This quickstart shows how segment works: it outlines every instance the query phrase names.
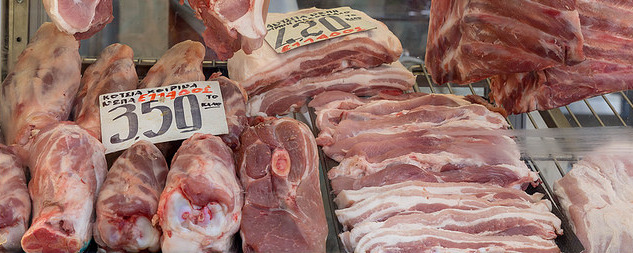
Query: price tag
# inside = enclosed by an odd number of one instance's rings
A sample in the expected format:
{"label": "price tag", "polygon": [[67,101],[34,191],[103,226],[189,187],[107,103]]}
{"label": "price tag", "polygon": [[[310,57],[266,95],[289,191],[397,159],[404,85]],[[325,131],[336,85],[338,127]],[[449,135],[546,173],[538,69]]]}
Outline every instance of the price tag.
{"label": "price tag", "polygon": [[146,140],[154,143],[158,143],[188,138],[195,133],[227,134],[228,130],[223,102],[218,81],[200,81],[155,88],[151,88],[105,94],[99,96],[102,141],[106,149],[106,154],[126,149],[139,140]]}
{"label": "price tag", "polygon": [[376,24],[359,14],[359,11],[351,9],[350,7],[342,7],[331,9],[318,11],[306,14],[302,14],[271,22],[267,24],[267,34],[265,39],[270,46],[278,53],[283,53],[296,48],[328,39],[344,36],[377,28]]}

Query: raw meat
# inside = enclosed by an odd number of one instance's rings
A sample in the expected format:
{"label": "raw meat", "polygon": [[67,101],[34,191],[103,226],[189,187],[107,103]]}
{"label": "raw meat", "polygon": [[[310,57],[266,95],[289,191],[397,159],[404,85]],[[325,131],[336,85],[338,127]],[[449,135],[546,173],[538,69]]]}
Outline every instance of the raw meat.
{"label": "raw meat", "polygon": [[[574,165],[572,170],[554,184],[554,192],[558,197],[563,210],[570,219],[575,233],[587,251],[596,253],[625,252],[633,248],[633,218],[630,214],[633,210],[633,160],[631,156],[633,149],[630,144],[620,145],[621,152],[615,152],[611,154],[595,154],[584,157],[581,161]],[[618,150],[610,146],[609,150]]]}
{"label": "raw meat", "polygon": [[233,250],[233,236],[238,230],[240,225],[242,204],[243,204],[242,190],[237,178],[232,151],[224,144],[220,138],[209,134],[197,133],[183,142],[173,159],[165,188],[160,197],[157,216],[158,221],[162,229],[161,247],[163,252],[225,252]]}
{"label": "raw meat", "polygon": [[575,0],[553,1],[531,0],[505,1],[501,0],[445,0],[447,1],[432,1],[425,61],[430,74],[435,82],[441,84],[449,82],[464,84],[478,81],[497,74],[516,73],[540,70],[550,67],[576,64],[584,60],[583,41]]}
{"label": "raw meat", "polygon": [[112,0],[43,0],[44,7],[48,15],[59,30],[74,36],[77,40],[87,39],[102,29],[115,18],[112,14],[113,9],[112,4]]}
{"label": "raw meat", "polygon": [[339,236],[349,252],[353,252],[360,240],[366,235],[378,230],[394,228],[410,231],[426,227],[444,230],[456,231],[484,236],[512,236],[516,235],[529,236],[537,236],[545,240],[554,240],[558,234],[562,234],[561,220],[550,212],[546,212],[512,207],[498,206],[472,210],[445,209],[432,213],[410,213],[393,216],[382,222],[362,222],[350,231],[343,233]]}
{"label": "raw meat", "polygon": [[98,139],[101,140],[101,132],[99,102],[99,95],[116,92],[136,89],[138,82],[138,78],[133,60],[133,51],[129,46],[116,43],[105,48],[102,52],[97,61],[88,67],[84,72],[81,82],[81,87],[78,92],[74,109],[74,117],[77,124],[87,130]]}
{"label": "raw meat", "polygon": [[79,43],[71,36],[61,32],[51,23],[44,23],[38,30],[33,39],[19,57],[14,69],[6,78],[3,83],[0,98],[4,102],[0,103],[0,123],[7,145],[17,144],[24,145],[41,129],[51,124],[68,119],[72,106],[73,100],[80,84],[81,74],[81,58],[78,51]]}
{"label": "raw meat", "polygon": [[0,143],[0,240],[0,252],[19,252],[21,249],[20,240],[27,229],[29,225],[29,220],[31,212],[31,202],[28,191],[24,168],[21,161],[11,148]]}
{"label": "raw meat", "polygon": [[[476,195],[470,195],[428,192],[424,186],[408,186],[404,185],[404,187],[388,188],[384,191],[380,188],[373,188],[381,192],[359,201],[355,202],[348,207],[334,211],[341,224],[348,228],[353,228],[358,224],[365,222],[383,221],[398,214],[414,212],[433,213],[442,210],[449,209],[474,210],[496,206],[503,206],[545,212],[549,212],[550,203],[546,200],[529,199],[521,198],[521,195],[517,194],[506,196],[501,195],[497,200],[496,195],[485,198],[481,198]],[[493,193],[498,186],[488,185]]]}
{"label": "raw meat", "polygon": [[170,48],[150,69],[145,77],[138,86],[139,89],[161,87],[181,83],[197,81],[204,81],[205,77],[202,68],[202,64],[205,54],[205,48],[201,43],[188,40],[179,43]]}
{"label": "raw meat", "polygon": [[101,248],[111,251],[137,252],[146,250],[157,252],[159,248],[160,230],[151,222],[157,210],[159,198],[164,186],[168,171],[168,165],[160,151],[152,143],[142,140],[134,144],[118,157],[108,172],[106,180],[98,196],[96,207],[96,220],[94,230],[94,238]]}
{"label": "raw meat", "polygon": [[411,90],[415,82],[415,78],[411,72],[398,62],[390,64],[384,64],[378,67],[366,69],[348,69],[328,75],[302,79],[292,85],[276,88],[251,97],[248,103],[248,110],[249,115],[271,116],[287,114],[291,111],[298,111],[303,106],[307,99],[324,92],[332,90],[336,90],[350,92],[360,96],[372,96],[381,91],[387,91],[393,93],[401,93],[405,91]]}
{"label": "raw meat", "polygon": [[587,60],[575,66],[564,66],[526,73],[508,74],[496,76],[491,79],[491,96],[496,103],[512,113],[521,113],[536,110],[546,110],[563,106],[582,99],[617,91],[633,89],[633,52],[631,48],[633,41],[633,5],[621,3],[614,4],[610,1],[578,0],[577,4],[584,37],[584,50]]}
{"label": "raw meat", "polygon": [[[396,61],[402,52],[402,47],[398,39],[384,24],[371,18],[364,13],[358,12],[362,17],[376,23],[377,29],[335,38],[297,48],[279,55],[271,46],[263,46],[247,55],[242,51],[238,51],[228,62],[229,77],[240,83],[251,96],[279,87],[291,85],[304,78],[323,76],[349,68],[369,68]],[[308,15],[313,12],[319,11],[321,9],[311,8],[284,14],[271,13],[268,17],[268,23],[273,23],[291,16],[302,14]]]}
{"label": "raw meat", "polygon": [[50,252],[54,251],[77,252],[87,247],[92,237],[92,221],[94,213],[94,205],[97,195],[106,176],[107,168],[103,145],[85,130],[71,122],[64,122],[44,128],[36,137],[30,149],[30,157],[27,165],[31,170],[31,180],[28,186],[33,203],[33,219],[31,227],[27,230],[21,242],[24,252]]}
{"label": "raw meat", "polygon": [[229,133],[224,135],[219,135],[222,139],[232,150],[236,150],[240,144],[239,138],[241,134],[248,125],[248,120],[246,116],[246,103],[248,96],[242,87],[238,83],[216,73],[207,81],[218,81],[220,86],[221,91],[224,104],[225,112]]}
{"label": "raw meat", "polygon": [[505,252],[509,253],[524,252],[540,253],[543,252],[561,252],[553,240],[544,240],[538,237],[520,236],[488,236],[474,235],[462,232],[443,230],[435,228],[424,227],[412,230],[404,230],[398,227],[392,227],[373,231],[362,238],[359,242],[355,252],[422,252],[426,253],[445,252]]}
{"label": "raw meat", "polygon": [[325,252],[325,245],[328,232],[320,190],[318,157],[316,144],[312,133],[306,125],[289,118],[258,119],[262,122],[245,130],[241,137],[242,145],[237,155],[237,161],[240,166],[239,176],[245,189],[245,204],[243,210],[241,230],[244,252]]}
{"label": "raw meat", "polygon": [[[186,0],[195,12],[197,17],[202,20],[207,28],[202,34],[205,44],[214,51],[219,60],[226,60],[234,56],[232,55],[241,48],[245,53],[249,54],[262,46],[264,38],[267,32],[265,24],[268,10],[269,0],[249,0],[243,1],[221,0]],[[183,4],[184,0],[179,0]]]}

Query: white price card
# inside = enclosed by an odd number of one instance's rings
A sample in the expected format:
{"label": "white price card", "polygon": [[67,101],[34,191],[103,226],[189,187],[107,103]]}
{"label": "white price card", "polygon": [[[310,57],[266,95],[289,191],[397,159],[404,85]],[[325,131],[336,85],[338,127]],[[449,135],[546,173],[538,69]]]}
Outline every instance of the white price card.
{"label": "white price card", "polygon": [[139,140],[146,140],[154,143],[158,143],[188,138],[195,133],[208,133],[216,135],[227,134],[228,130],[223,101],[218,81],[200,81],[155,88],[150,88],[105,94],[99,96],[102,141],[106,149],[106,154],[126,149]]}
{"label": "white price card", "polygon": [[342,7],[338,8],[317,11],[305,14],[300,14],[279,20],[272,21],[267,24],[267,34],[265,39],[270,46],[278,53],[283,53],[296,48],[310,44],[333,38],[344,36],[377,28],[376,24],[359,14],[359,11],[351,9],[350,7]]}

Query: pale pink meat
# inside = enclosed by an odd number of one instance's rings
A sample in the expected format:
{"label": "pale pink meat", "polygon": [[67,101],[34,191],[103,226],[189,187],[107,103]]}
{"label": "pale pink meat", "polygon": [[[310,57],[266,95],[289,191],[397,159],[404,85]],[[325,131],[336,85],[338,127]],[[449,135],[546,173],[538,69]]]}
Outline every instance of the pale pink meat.
{"label": "pale pink meat", "polygon": [[242,215],[241,233],[244,252],[325,252],[325,246],[328,230],[320,191],[319,174],[319,163],[316,144],[312,133],[306,125],[290,118],[259,119],[260,123],[246,129],[241,138],[242,146],[237,152],[237,161],[240,167],[239,175],[245,191],[245,203]]}
{"label": "pale pink meat", "polygon": [[71,35],[74,35],[76,39],[80,40],[89,38],[93,35],[98,32],[114,19],[112,12],[112,0],[43,0],[44,7],[48,15],[59,30]]}
{"label": "pale pink meat", "polygon": [[10,147],[0,144],[0,240],[0,252],[19,252],[21,248],[20,241],[22,237],[29,225],[29,220],[31,213],[31,204],[25,176],[25,170],[21,160]]}
{"label": "pale pink meat", "polygon": [[236,82],[225,77],[215,74],[207,81],[218,81],[220,86],[225,110],[225,114],[229,133],[220,136],[225,143],[233,150],[236,150],[240,144],[239,138],[241,134],[248,125],[248,121],[246,115],[246,102],[248,98],[246,93],[239,83]]}
{"label": "pale pink meat", "polygon": [[204,60],[205,48],[201,43],[188,40],[179,43],[170,48],[150,69],[145,77],[138,86],[139,89],[150,88],[154,88],[181,83],[197,81],[204,81],[205,77],[202,68],[202,61]]}
{"label": "pale pink meat", "polygon": [[24,252],[51,252],[55,250],[65,252],[77,252],[87,247],[92,237],[92,223],[96,198],[106,176],[107,166],[103,145],[85,130],[71,122],[64,122],[44,128],[36,137],[30,149],[30,155],[28,163],[31,173],[31,180],[28,186],[33,205],[33,218],[31,227],[27,230],[21,242]]}
{"label": "pale pink meat", "polygon": [[[186,0],[195,12],[197,17],[202,20],[207,28],[202,35],[205,43],[207,47],[214,51],[219,60],[226,60],[232,57],[235,52],[241,49],[248,54],[262,46],[264,38],[267,32],[265,24],[268,10],[269,0]],[[185,1],[180,0],[181,4]]]}
{"label": "pale pink meat", "polygon": [[575,0],[552,1],[532,0],[509,1],[501,0],[445,0],[447,1],[432,1],[425,62],[431,76],[436,83],[443,84],[450,82],[462,84],[478,81],[497,74],[516,73],[538,70],[556,66],[576,64],[584,60],[583,41]]}
{"label": "pale pink meat", "polygon": [[286,86],[276,88],[251,97],[248,103],[248,110],[249,115],[270,116],[287,114],[291,111],[298,111],[305,104],[307,99],[324,92],[335,90],[349,92],[361,96],[371,96],[376,95],[380,92],[387,92],[399,94],[405,91],[411,90],[415,82],[415,78],[411,72],[398,62],[390,64],[384,64],[378,67],[366,69],[348,69],[328,75],[302,79],[293,84]]}
{"label": "pale pink meat", "polygon": [[138,78],[133,60],[133,51],[129,46],[116,43],[105,48],[102,52],[97,61],[88,67],[84,72],[74,108],[74,117],[77,124],[87,130],[101,141],[101,130],[99,100],[99,96],[103,94],[131,90],[136,89],[138,82]]}
{"label": "pale pink meat", "polygon": [[152,221],[154,215],[156,214],[160,195],[164,187],[168,171],[168,165],[160,151],[152,143],[145,141],[140,141],[134,144],[118,157],[108,172],[106,180],[98,196],[96,207],[96,220],[94,228],[94,238],[101,248],[111,251],[137,252],[146,250],[157,252],[160,247],[160,231]]}
{"label": "pale pink meat", "polygon": [[578,0],[577,5],[584,38],[584,51],[587,58],[584,62],[573,66],[563,66],[525,73],[497,75],[491,79],[491,96],[496,103],[512,113],[521,113],[536,110],[548,110],[569,104],[586,98],[618,91],[633,89],[633,52],[631,48],[633,41],[633,6],[629,1],[617,2],[606,0]]}
{"label": "pale pink meat", "polygon": [[173,159],[165,188],[160,197],[157,218],[163,233],[161,240],[162,252],[225,252],[234,250],[233,245],[234,234],[239,230],[243,202],[242,189],[237,178],[232,151],[224,144],[220,138],[209,134],[201,134],[197,133],[183,142]]}
{"label": "pale pink meat", "polygon": [[[297,48],[279,55],[271,46],[263,46],[248,55],[242,51],[238,51],[233,58],[229,59],[228,64],[229,77],[242,85],[250,96],[258,94],[277,87],[281,87],[296,83],[299,79],[322,76],[350,68],[368,68],[375,67],[398,60],[402,52],[402,47],[397,37],[382,23],[371,18],[360,11],[361,16],[376,23],[377,28],[369,31],[356,33],[331,39]],[[284,14],[278,14],[272,13],[268,15],[268,23],[273,23],[295,15],[302,14],[306,16],[321,9],[311,8]]]}
{"label": "pale pink meat", "polygon": [[3,101],[0,105],[0,124],[7,144],[25,145],[41,129],[49,125],[68,119],[74,99],[80,84],[81,74],[81,59],[78,51],[79,43],[71,36],[61,32],[51,23],[44,23],[38,30],[32,40],[19,57],[13,70],[3,82],[0,97]]}

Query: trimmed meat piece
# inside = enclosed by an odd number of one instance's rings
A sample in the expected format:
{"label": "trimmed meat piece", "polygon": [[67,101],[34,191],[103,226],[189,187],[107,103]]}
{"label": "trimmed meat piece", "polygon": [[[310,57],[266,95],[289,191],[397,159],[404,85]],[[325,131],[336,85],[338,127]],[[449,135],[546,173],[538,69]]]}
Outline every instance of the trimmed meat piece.
{"label": "trimmed meat piece", "polygon": [[188,40],[179,43],[173,46],[152,66],[145,77],[140,83],[138,89],[161,87],[181,83],[206,80],[202,68],[202,64],[205,54],[205,48],[201,43]]}
{"label": "trimmed meat piece", "polygon": [[152,221],[153,217],[157,211],[159,198],[164,186],[168,171],[168,165],[160,151],[152,143],[142,140],[135,143],[118,157],[108,172],[106,180],[98,196],[96,207],[96,220],[94,228],[94,238],[101,248],[111,251],[139,252],[145,250],[156,252],[160,249],[160,231]]}
{"label": "trimmed meat piece", "polygon": [[225,77],[215,74],[207,81],[217,81],[219,82],[223,100],[228,129],[229,129],[229,133],[224,135],[219,135],[222,139],[232,150],[236,150],[240,144],[239,138],[241,134],[248,125],[248,120],[246,116],[246,103],[248,96],[240,84]]}
{"label": "trimmed meat piece", "polygon": [[45,128],[36,136],[30,149],[30,157],[28,163],[32,176],[28,186],[33,205],[33,219],[32,224],[23,237],[21,243],[24,252],[78,252],[87,247],[92,237],[92,223],[96,198],[106,176],[107,166],[103,145],[85,130],[71,122],[63,122]]}
{"label": "trimmed meat piece", "polygon": [[241,137],[242,146],[237,152],[237,161],[240,167],[239,175],[245,190],[245,203],[242,215],[241,233],[244,252],[325,252],[325,248],[328,228],[321,196],[319,178],[319,163],[316,144],[312,133],[306,125],[290,118],[270,118],[254,120],[261,122],[245,130]]}
{"label": "trimmed meat piece", "polygon": [[31,212],[31,204],[25,176],[25,171],[20,158],[14,152],[10,147],[0,144],[0,240],[0,252],[19,252],[21,249],[20,241],[23,235],[28,228]]}
{"label": "trimmed meat piece", "polygon": [[99,96],[103,94],[136,89],[138,82],[138,78],[133,60],[133,51],[129,46],[116,43],[105,48],[101,53],[97,61],[88,67],[84,72],[81,82],[81,87],[77,95],[76,103],[74,107],[74,117],[77,124],[87,130],[98,139],[101,140],[101,133],[99,101]]}
{"label": "trimmed meat piece", "polygon": [[3,83],[0,98],[4,102],[0,103],[0,123],[7,145],[25,145],[41,129],[49,125],[68,119],[74,99],[80,84],[81,74],[81,58],[78,51],[79,43],[71,36],[61,32],[51,23],[46,22],[40,27],[32,40],[21,54],[13,70],[6,78]]}
{"label": "trimmed meat piece", "polygon": [[48,15],[59,30],[74,36],[78,40],[88,39],[93,35],[98,32],[114,19],[112,13],[113,9],[112,4],[112,0],[43,0],[44,7]]}

